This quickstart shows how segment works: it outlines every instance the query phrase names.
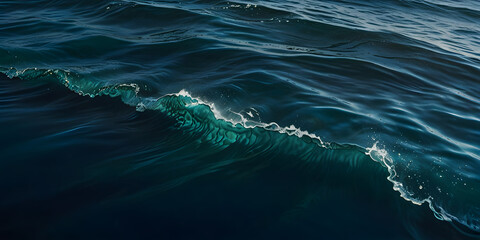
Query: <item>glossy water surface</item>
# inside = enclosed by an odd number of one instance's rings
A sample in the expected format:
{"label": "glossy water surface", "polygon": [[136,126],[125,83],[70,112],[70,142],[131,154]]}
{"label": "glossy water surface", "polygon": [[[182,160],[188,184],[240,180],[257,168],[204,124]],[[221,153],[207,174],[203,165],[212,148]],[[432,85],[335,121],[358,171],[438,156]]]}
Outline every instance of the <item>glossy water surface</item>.
{"label": "glossy water surface", "polygon": [[480,232],[480,2],[471,0],[455,1],[416,0],[366,1],[105,1],[32,0],[28,1],[0,1],[0,238],[5,239],[478,239]]}

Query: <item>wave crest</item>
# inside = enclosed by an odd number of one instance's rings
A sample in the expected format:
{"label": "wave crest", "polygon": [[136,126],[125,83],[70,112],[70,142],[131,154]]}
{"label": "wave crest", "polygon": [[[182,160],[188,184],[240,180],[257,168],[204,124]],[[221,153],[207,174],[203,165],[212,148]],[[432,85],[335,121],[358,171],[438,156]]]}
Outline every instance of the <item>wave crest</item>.
{"label": "wave crest", "polygon": [[306,162],[322,162],[322,164],[336,164],[343,163],[350,167],[375,170],[380,168],[389,173],[387,178],[393,185],[393,189],[399,192],[401,197],[417,205],[427,203],[434,214],[439,220],[459,222],[470,229],[476,231],[480,231],[480,214],[478,209],[470,209],[467,213],[457,214],[446,209],[431,196],[424,198],[419,198],[402,181],[397,173],[396,162],[385,149],[379,147],[377,142],[371,147],[364,148],[356,145],[325,142],[316,135],[300,129],[294,126],[282,127],[275,122],[267,123],[251,120],[239,113],[234,113],[238,118],[228,118],[223,115],[221,110],[217,109],[214,104],[193,96],[185,90],[155,98],[139,96],[140,88],[136,83],[122,84],[102,84],[86,79],[79,74],[63,70],[54,70],[33,68],[21,70],[0,68],[0,70],[10,78],[17,77],[26,80],[37,80],[57,81],[78,94],[91,97],[101,96],[120,97],[125,104],[135,107],[137,111],[159,111],[176,120],[177,127],[183,131],[200,137],[200,141],[210,143],[221,148],[225,148],[233,144],[238,144],[257,149],[273,149],[284,154],[295,154],[302,160]]}

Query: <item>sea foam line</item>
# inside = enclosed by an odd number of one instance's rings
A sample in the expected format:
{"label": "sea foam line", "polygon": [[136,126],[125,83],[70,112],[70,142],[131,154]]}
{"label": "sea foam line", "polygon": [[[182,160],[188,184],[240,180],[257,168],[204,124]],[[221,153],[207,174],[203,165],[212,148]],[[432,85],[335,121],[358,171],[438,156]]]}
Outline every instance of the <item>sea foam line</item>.
{"label": "sea foam line", "polygon": [[[286,127],[282,127],[275,122],[265,123],[248,119],[240,113],[232,112],[240,117],[240,121],[225,117],[216,107],[215,104],[205,101],[197,97],[193,97],[187,90],[182,90],[176,93],[167,94],[159,98],[143,97],[137,96],[141,89],[137,84],[133,83],[110,85],[100,86],[89,81],[91,85],[86,88],[75,83],[76,82],[70,71],[32,68],[28,68],[21,70],[0,68],[0,70],[10,78],[16,77],[29,79],[38,77],[55,76],[64,86],[80,95],[94,97],[104,95],[112,97],[120,96],[123,102],[128,105],[135,107],[137,111],[154,110],[158,110],[165,107],[161,105],[161,100],[168,96],[184,97],[190,99],[190,102],[185,104],[185,108],[201,105],[207,106],[213,114],[216,120],[220,120],[229,123],[233,126],[239,125],[244,128],[262,128],[268,131],[273,131],[291,136],[293,135],[299,138],[306,136],[319,142],[319,146],[325,148],[329,148],[330,143],[324,142],[316,135],[300,129],[293,125]],[[401,182],[394,180],[398,176],[396,171],[393,158],[389,155],[387,150],[378,147],[378,141],[371,147],[365,148],[365,155],[367,155],[374,161],[379,163],[386,168],[389,174],[387,180],[393,183],[393,190],[399,192],[402,198],[416,205],[421,205],[426,202],[438,220],[450,221],[454,220],[462,224],[475,231],[479,231],[480,227],[474,224],[469,224],[466,219],[461,219],[449,213],[440,206],[435,206],[433,197],[430,196],[424,199],[419,199],[415,198],[413,193],[409,192]]]}

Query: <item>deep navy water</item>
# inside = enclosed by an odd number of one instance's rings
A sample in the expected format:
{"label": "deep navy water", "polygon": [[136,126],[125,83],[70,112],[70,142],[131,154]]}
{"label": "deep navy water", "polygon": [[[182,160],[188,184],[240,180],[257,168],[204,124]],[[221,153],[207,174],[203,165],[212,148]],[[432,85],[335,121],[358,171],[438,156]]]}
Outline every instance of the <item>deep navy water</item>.
{"label": "deep navy water", "polygon": [[128,0],[119,1],[14,0],[0,3],[0,239],[480,239],[480,2],[475,0],[299,1],[220,1],[214,0],[178,1]]}

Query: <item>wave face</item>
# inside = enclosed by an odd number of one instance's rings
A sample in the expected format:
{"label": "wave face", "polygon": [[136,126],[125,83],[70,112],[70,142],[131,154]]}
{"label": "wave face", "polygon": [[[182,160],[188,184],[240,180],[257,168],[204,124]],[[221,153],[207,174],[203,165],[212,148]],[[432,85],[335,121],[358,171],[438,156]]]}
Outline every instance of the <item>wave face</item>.
{"label": "wave face", "polygon": [[263,1],[259,2],[229,1],[44,1],[1,2],[0,30],[0,181],[0,239],[54,239],[77,238],[128,239],[136,238],[209,239],[319,239],[476,239],[480,237],[480,31],[480,5],[475,1],[452,2],[448,1],[303,1]]}

